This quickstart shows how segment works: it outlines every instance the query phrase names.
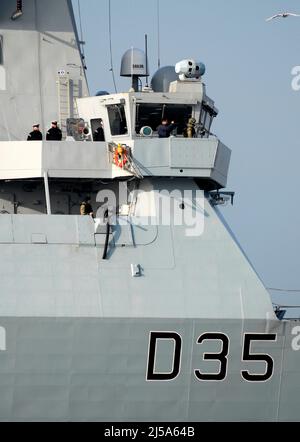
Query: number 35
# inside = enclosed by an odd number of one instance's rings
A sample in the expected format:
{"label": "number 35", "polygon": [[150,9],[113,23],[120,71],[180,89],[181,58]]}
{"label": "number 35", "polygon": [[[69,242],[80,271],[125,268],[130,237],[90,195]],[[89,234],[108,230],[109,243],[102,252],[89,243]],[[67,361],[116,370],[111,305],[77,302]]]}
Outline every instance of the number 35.
{"label": "number 35", "polygon": [[[246,370],[242,370],[241,373],[243,379],[249,382],[266,382],[272,378],[274,371],[274,362],[272,357],[267,354],[257,354],[251,353],[251,344],[254,342],[276,342],[277,338],[276,334],[245,334],[244,339],[242,362],[263,362],[267,365],[264,374],[252,373]],[[222,348],[221,352],[217,354],[205,353],[202,358],[206,361],[220,361],[220,369],[219,373],[209,374],[204,374],[199,371],[201,370],[195,370],[195,376],[202,381],[222,381],[226,378],[228,365],[229,346],[230,342],[228,336],[220,333],[207,333],[200,336],[197,343],[202,345],[204,341],[212,340],[211,341],[219,340],[222,344]]]}

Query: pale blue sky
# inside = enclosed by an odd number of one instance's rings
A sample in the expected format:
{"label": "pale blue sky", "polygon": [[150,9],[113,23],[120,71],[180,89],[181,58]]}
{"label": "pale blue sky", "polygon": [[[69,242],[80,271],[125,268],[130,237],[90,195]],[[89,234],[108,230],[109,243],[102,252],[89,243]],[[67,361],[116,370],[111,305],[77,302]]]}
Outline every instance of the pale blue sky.
{"label": "pale blue sky", "polygon": [[[233,152],[228,189],[236,192],[235,206],[222,209],[227,220],[266,285],[270,287],[300,288],[300,172],[300,92],[292,91],[292,68],[300,63],[300,18],[281,19],[267,24],[264,19],[275,13],[285,11],[300,12],[300,2],[296,0],[232,0],[161,0],[161,65],[174,64],[183,58],[192,57],[205,62],[207,69],[205,80],[208,93],[215,101],[220,113],[212,129]],[[125,50],[133,46],[143,48],[145,32],[149,39],[149,59],[152,75],[157,67],[157,39],[156,0],[111,0],[112,10],[114,64],[119,91],[128,89],[128,81],[119,78],[120,60]],[[104,89],[113,92],[113,85],[110,73],[108,27],[108,0],[81,0],[83,29],[86,42],[87,71],[91,93]],[[277,295],[274,300],[300,304],[300,295],[286,298]],[[78,0],[73,0],[76,13]]]}

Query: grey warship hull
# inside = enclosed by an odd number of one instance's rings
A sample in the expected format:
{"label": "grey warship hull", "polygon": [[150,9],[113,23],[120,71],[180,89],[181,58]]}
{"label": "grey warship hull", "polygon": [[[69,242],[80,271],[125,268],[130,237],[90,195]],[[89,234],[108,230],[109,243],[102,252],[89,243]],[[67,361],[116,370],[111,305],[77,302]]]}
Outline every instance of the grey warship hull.
{"label": "grey warship hull", "polygon": [[[281,322],[273,315],[271,303],[263,295],[263,287],[240,249],[211,206],[206,201],[208,219],[202,237],[186,238],[184,227],[131,225],[136,244],[129,246],[116,227],[111,239],[109,261],[102,261],[103,233],[96,237],[92,220],[84,217],[62,217],[4,215],[1,220],[0,254],[1,258],[0,383],[0,421],[289,421],[299,420],[299,344],[300,322]],[[143,277],[133,279],[129,274],[133,255],[144,265]],[[158,333],[160,337],[155,344],[155,356],[151,363],[151,336]],[[172,373],[175,369],[176,350],[179,360],[178,373]],[[198,252],[192,257],[188,244]],[[251,342],[246,350],[246,336],[250,336]],[[260,355],[260,360],[253,360],[253,355]],[[196,377],[199,370],[205,379]],[[163,373],[164,379],[154,378]],[[243,273],[243,282],[237,275]],[[245,379],[245,370],[251,379]],[[265,314],[259,317],[260,308]],[[199,344],[201,335],[205,339]]]}
{"label": "grey warship hull", "polygon": [[[0,386],[0,421],[142,421],[147,422],[226,421],[299,421],[299,389],[297,385],[300,370],[298,353],[292,350],[293,331],[295,324],[266,323],[258,321],[222,321],[170,319],[145,319],[47,318],[1,318],[1,323],[7,334],[7,351],[0,354]],[[149,345],[149,335],[152,330],[163,331],[172,330],[182,336],[183,345],[180,375],[174,381],[153,383],[146,381]],[[271,381],[260,383],[247,382],[241,378],[241,370],[247,368],[247,364],[241,364],[242,339],[243,333],[264,332],[267,325],[277,336],[277,343],[270,345],[256,345],[252,349],[259,353],[268,352],[274,360],[274,373]],[[223,382],[199,382],[193,371],[201,368],[205,371],[197,340],[202,334],[217,331],[228,336],[230,341],[230,353],[227,377]],[[172,347],[166,346],[157,356],[157,369],[169,371],[172,358]],[[252,363],[248,371],[263,373],[264,363]],[[220,352],[219,342],[205,347],[205,351]],[[218,372],[218,364],[205,362],[211,372]]]}

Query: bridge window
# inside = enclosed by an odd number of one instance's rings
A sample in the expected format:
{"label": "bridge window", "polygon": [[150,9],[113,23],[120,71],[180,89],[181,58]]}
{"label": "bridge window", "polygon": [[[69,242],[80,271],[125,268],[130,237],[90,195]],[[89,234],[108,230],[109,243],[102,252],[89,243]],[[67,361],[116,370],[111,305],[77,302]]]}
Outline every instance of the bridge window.
{"label": "bridge window", "polygon": [[111,105],[107,106],[110,125],[111,133],[112,136],[124,135],[128,133],[128,130],[125,110],[125,106],[123,104],[120,104],[116,105]]}
{"label": "bridge window", "polygon": [[179,104],[173,104],[169,105],[163,104],[137,104],[136,113],[136,133],[139,134],[142,127],[147,126],[151,127],[154,132],[156,131],[158,127],[161,123],[163,119],[167,119],[170,123],[174,120],[177,125],[177,135],[183,135],[184,130],[188,123],[189,118],[192,116],[193,112],[192,106]]}
{"label": "bridge window", "polygon": [[202,137],[209,137],[209,136],[211,132],[211,128],[213,121],[213,119],[217,116],[217,112],[206,104],[204,103],[202,107],[200,118],[200,133]]}
{"label": "bridge window", "polygon": [[103,120],[101,119],[92,119],[91,122],[91,126],[93,137],[93,141],[100,141],[105,142],[105,134],[103,124]]}

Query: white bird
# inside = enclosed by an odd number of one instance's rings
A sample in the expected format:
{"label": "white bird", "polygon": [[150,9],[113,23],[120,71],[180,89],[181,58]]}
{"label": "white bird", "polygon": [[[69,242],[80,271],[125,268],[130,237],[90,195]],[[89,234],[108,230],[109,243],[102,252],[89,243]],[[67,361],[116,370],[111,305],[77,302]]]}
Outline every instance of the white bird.
{"label": "white bird", "polygon": [[280,13],[273,16],[265,20],[267,21],[267,22],[277,18],[286,18],[290,16],[299,17],[300,17],[300,14],[291,13],[287,12],[283,12],[285,13]]}

